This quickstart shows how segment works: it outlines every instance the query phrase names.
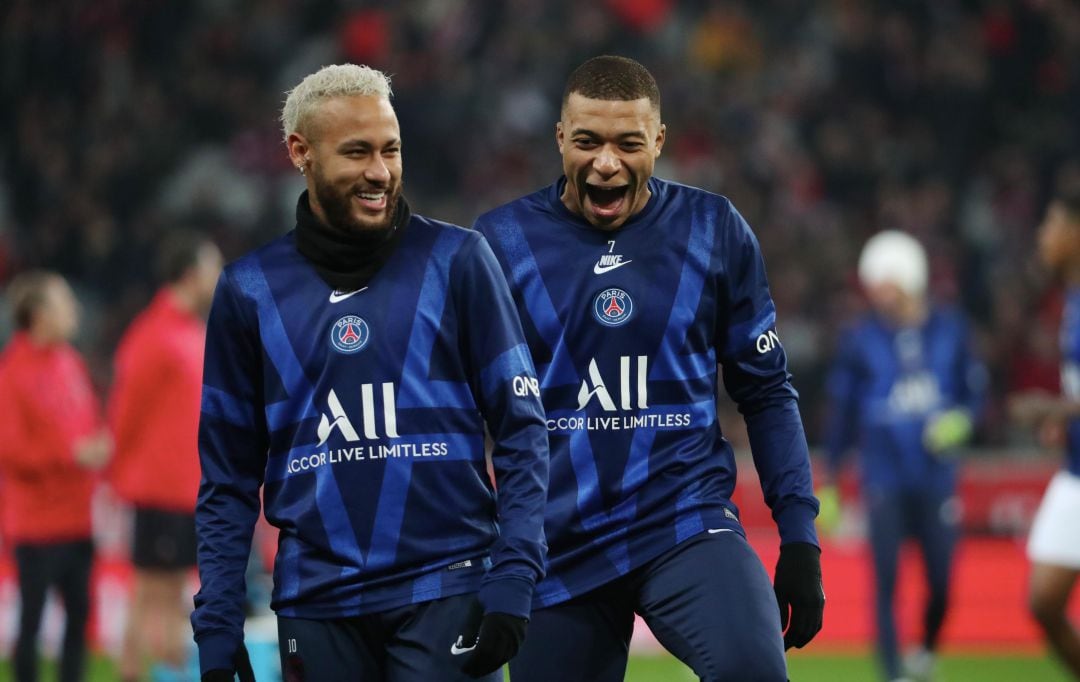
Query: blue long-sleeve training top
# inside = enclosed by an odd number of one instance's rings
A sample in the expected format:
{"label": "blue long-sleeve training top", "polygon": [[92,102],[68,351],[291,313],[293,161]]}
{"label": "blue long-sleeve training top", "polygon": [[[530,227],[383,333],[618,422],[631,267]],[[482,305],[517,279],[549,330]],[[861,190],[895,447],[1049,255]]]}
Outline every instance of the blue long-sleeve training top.
{"label": "blue long-sleeve training top", "polygon": [[[545,547],[542,525],[548,475],[547,434],[533,366],[507,284],[487,243],[475,232],[413,215],[392,255],[364,288],[353,292],[334,291],[296,249],[294,231],[227,266],[219,281],[208,323],[199,447],[203,473],[196,514],[201,585],[192,619],[203,670],[227,666],[242,637],[245,570],[262,489],[266,519],[281,531],[274,568],[273,608],[279,615],[312,619],[355,616],[478,590],[485,610],[528,616],[535,583],[543,574]],[[498,494],[493,489],[485,465],[485,421],[494,445],[492,459]]]}
{"label": "blue long-sleeve training top", "polygon": [[652,177],[648,204],[619,229],[608,233],[594,228],[560,202],[566,179],[480,216],[475,227],[488,238],[509,280],[540,379],[551,449],[551,477],[545,527],[549,545],[548,575],[536,590],[539,607],[559,603],[609,582],[697,534],[721,529],[742,532],[731,496],[736,482],[735,459],[717,421],[718,364],[723,366],[723,383],[745,418],[765,498],[778,525],[782,542],[817,542],[813,521],[817,513],[803,428],[775,323],[775,312],[758,243],[744,220],[725,197]]}
{"label": "blue long-sleeve training top", "polygon": [[902,328],[871,312],[842,331],[828,385],[831,406],[826,438],[829,467],[838,472],[845,453],[854,447],[859,453],[860,478],[864,488],[879,490],[915,490],[931,486],[940,491],[951,491],[956,483],[957,459],[930,454],[923,442],[928,421],[941,412],[957,408],[967,410],[975,420],[981,411],[987,383],[986,370],[974,355],[968,325],[957,310],[941,306],[931,308],[923,324]]}

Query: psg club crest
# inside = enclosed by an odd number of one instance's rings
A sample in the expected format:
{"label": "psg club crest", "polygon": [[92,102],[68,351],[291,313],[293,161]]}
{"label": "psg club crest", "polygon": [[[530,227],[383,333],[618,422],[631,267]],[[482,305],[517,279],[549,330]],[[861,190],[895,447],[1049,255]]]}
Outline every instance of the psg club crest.
{"label": "psg club crest", "polygon": [[368,343],[370,336],[369,326],[365,320],[355,315],[348,315],[339,319],[331,328],[331,344],[337,351],[347,354],[355,353],[363,349]]}
{"label": "psg club crest", "polygon": [[629,320],[633,310],[633,300],[627,292],[618,288],[609,288],[600,292],[595,298],[593,304],[593,312],[596,319],[602,324],[613,327],[620,326]]}

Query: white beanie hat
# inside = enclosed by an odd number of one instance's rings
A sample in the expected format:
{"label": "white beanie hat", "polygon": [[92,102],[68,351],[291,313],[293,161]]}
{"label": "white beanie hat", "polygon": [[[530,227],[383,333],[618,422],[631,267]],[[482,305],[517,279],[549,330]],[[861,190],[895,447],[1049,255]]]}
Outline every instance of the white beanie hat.
{"label": "white beanie hat", "polygon": [[858,271],[860,281],[866,286],[890,282],[895,284],[909,296],[920,296],[925,293],[928,281],[928,264],[925,250],[917,240],[905,232],[894,230],[886,230],[875,235],[865,244],[859,260]]}

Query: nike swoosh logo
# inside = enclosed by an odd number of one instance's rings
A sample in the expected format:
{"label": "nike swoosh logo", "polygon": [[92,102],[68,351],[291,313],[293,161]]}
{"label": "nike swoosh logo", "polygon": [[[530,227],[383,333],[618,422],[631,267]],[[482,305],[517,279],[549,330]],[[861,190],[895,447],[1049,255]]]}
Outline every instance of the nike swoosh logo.
{"label": "nike swoosh logo", "polygon": [[455,656],[461,655],[468,652],[472,651],[477,647],[477,643],[470,647],[462,647],[463,642],[463,638],[459,636],[458,640],[451,646],[451,654]]}
{"label": "nike swoosh logo", "polygon": [[366,290],[369,287],[363,287],[363,288],[349,292],[341,292],[337,290],[332,291],[329,297],[329,303],[337,303]]}
{"label": "nike swoosh logo", "polygon": [[706,531],[710,534],[717,534],[723,532],[734,532],[733,529],[725,528],[713,528]]}
{"label": "nike swoosh logo", "polygon": [[627,260],[614,263],[610,265],[600,265],[599,262],[594,265],[593,272],[598,275],[602,274],[633,262],[632,260]]}

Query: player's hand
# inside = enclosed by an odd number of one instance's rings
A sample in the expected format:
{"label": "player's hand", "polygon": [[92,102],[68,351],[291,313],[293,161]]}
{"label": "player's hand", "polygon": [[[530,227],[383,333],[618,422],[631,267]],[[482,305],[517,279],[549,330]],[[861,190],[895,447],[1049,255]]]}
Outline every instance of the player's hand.
{"label": "player's hand", "polygon": [[460,667],[464,673],[474,678],[482,677],[496,671],[516,655],[524,639],[528,620],[505,613],[491,613],[483,614],[481,604],[477,600],[472,606],[458,638],[451,648],[452,655],[464,657]]}
{"label": "player's hand", "polygon": [[237,679],[241,682],[255,682],[255,678],[246,647],[241,643],[233,659],[233,669],[216,669],[205,672],[201,677],[201,682],[233,682]]}
{"label": "player's hand", "polygon": [[839,492],[835,485],[823,485],[815,492],[819,502],[819,512],[817,518],[818,527],[824,534],[833,534],[839,526],[841,518],[841,504]]}
{"label": "player's hand", "polygon": [[781,546],[774,579],[774,589],[779,607],[785,648],[803,648],[822,628],[825,597],[823,590],[819,547],[803,542],[793,542]]}
{"label": "player's hand", "polygon": [[973,431],[973,421],[967,410],[955,408],[935,414],[929,419],[923,431],[923,443],[927,451],[935,455],[948,454],[971,439]]}
{"label": "player's hand", "polygon": [[74,458],[79,465],[86,469],[93,471],[101,470],[110,459],[113,448],[113,443],[110,435],[104,430],[94,435],[80,440],[76,445],[74,451]]}

